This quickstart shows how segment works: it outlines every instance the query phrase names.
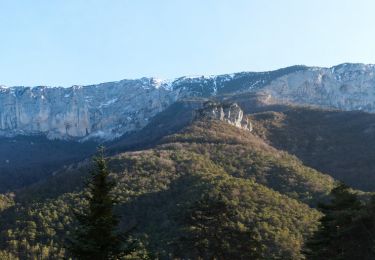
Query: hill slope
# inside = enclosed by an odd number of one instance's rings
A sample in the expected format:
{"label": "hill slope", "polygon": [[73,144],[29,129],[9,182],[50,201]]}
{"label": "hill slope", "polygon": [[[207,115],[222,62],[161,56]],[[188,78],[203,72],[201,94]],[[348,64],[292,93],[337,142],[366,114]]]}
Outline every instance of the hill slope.
{"label": "hill slope", "polygon": [[11,138],[0,138],[0,192],[10,192],[28,186],[53,174],[53,172],[63,167],[82,160],[88,156],[92,155],[95,151],[97,143],[92,141],[81,143],[72,141],[54,140],[49,140],[44,136],[18,136]]}
{"label": "hill slope", "polygon": [[[116,210],[122,215],[122,229],[135,224],[137,228],[134,234],[142,240],[146,250],[164,259],[174,254],[176,249],[171,243],[179,233],[184,224],[180,217],[191,203],[207,193],[221,193],[240,213],[237,220],[239,224],[252,229],[266,247],[265,258],[299,259],[301,256],[299,250],[303,241],[315,229],[320,213],[311,207],[326,196],[333,184],[333,179],[305,166],[295,157],[271,147],[250,132],[217,120],[195,121],[195,122],[177,133],[165,137],[151,149],[122,153],[111,157],[109,165],[113,176],[118,182],[116,193],[121,200]],[[64,254],[63,240],[73,225],[70,207],[80,208],[85,204],[81,199],[82,180],[87,174],[87,161],[61,171],[51,178],[16,193],[16,205],[1,212],[2,248],[22,258],[44,255],[60,259]]]}
{"label": "hill slope", "polygon": [[375,144],[375,114],[360,112],[347,112],[296,107],[277,112],[264,112],[251,115],[251,119],[254,125],[254,132],[261,137],[271,145],[295,155],[299,158],[307,165],[332,176],[356,188],[368,191],[375,191],[375,173],[373,169],[375,168],[375,153],[373,148]]}

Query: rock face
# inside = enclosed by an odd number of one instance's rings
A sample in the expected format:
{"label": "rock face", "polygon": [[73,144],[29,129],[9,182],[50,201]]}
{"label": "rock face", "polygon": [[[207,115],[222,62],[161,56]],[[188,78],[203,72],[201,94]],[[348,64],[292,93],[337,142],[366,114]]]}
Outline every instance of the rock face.
{"label": "rock face", "polygon": [[330,68],[309,68],[303,71],[294,72],[280,77],[274,80],[268,85],[263,87],[262,92],[267,93],[269,98],[270,103],[277,103],[307,105],[344,110],[361,110],[369,112],[375,112],[375,65],[353,64],[343,64]]}
{"label": "rock face", "polygon": [[[113,139],[125,133],[138,130],[147,125],[150,119],[178,100],[195,97],[206,98],[237,95],[244,93],[252,93],[259,94],[265,104],[286,104],[309,105],[346,110],[361,110],[369,112],[375,112],[375,66],[360,64],[343,64],[330,68],[323,68],[300,66],[295,66],[268,72],[246,72],[215,76],[183,77],[170,81],[164,81],[152,78],[143,78],[136,80],[126,80],[87,86],[74,86],[69,88],[29,87],[0,87],[0,136],[43,134],[50,138],[85,140],[91,138]],[[234,115],[240,116],[235,107],[218,109],[215,115],[238,126],[242,124]]]}
{"label": "rock face", "polygon": [[242,109],[235,103],[225,104],[209,101],[203,104],[203,108],[197,110],[196,117],[197,119],[203,118],[213,120],[218,120],[223,121],[237,127],[245,130],[252,131],[252,124],[244,114]]}
{"label": "rock face", "polygon": [[147,79],[133,81],[123,81],[83,87],[76,86],[69,88],[52,88],[42,87],[28,88],[20,87],[0,89],[0,136],[10,136],[20,134],[45,134],[50,138],[87,138],[96,137],[106,139],[112,139],[130,131],[136,130],[146,125],[149,119],[164,109],[176,100],[176,94],[163,88],[158,88],[155,83]]}

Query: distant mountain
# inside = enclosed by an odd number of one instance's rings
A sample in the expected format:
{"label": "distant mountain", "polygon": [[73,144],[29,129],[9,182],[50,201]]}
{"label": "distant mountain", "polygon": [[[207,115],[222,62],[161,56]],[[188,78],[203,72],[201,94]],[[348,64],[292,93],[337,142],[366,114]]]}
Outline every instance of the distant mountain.
{"label": "distant mountain", "polygon": [[0,87],[0,136],[7,136],[44,134],[50,139],[63,139],[84,140],[93,139],[112,140],[127,133],[137,131],[147,125],[151,118],[155,116],[177,101],[192,97],[211,98],[227,98],[234,95],[243,95],[252,94],[256,95],[259,102],[270,105],[287,104],[309,105],[327,108],[335,108],[345,110],[361,110],[371,112],[375,112],[375,66],[360,64],[343,64],[330,68],[324,68],[300,66],[295,66],[268,72],[246,72],[214,76],[183,77],[173,80],[160,80],[153,78],[143,78],[135,80],[125,80],[86,86],[74,86],[70,88],[31,87]]}

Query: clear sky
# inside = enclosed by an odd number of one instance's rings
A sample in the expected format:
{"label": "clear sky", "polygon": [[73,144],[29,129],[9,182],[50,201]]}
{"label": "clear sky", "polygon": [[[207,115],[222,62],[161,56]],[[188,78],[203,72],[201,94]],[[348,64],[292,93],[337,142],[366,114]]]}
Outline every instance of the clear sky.
{"label": "clear sky", "polygon": [[184,75],[217,74],[245,71],[265,71],[296,64],[323,66],[329,66],[345,62],[375,63],[375,0],[369,0],[16,0],[0,0],[0,85],[40,85],[69,86],[75,84],[86,84],[147,76],[163,78],[172,78]]}

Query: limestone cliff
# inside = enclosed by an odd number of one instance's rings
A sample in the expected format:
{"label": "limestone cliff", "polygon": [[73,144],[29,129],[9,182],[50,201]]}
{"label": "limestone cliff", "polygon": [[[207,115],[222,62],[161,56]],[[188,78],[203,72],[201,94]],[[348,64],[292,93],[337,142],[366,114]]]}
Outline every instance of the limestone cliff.
{"label": "limestone cliff", "polygon": [[342,64],[331,68],[308,68],[307,70],[295,72],[277,78],[262,88],[261,92],[268,94],[268,102],[273,103],[277,103],[305,105],[309,105],[327,108],[333,108],[343,110],[361,110],[369,112],[375,112],[375,66],[362,64]]}
{"label": "limestone cliff", "polygon": [[[0,86],[0,136],[5,136],[43,134],[50,138],[85,140],[91,138],[113,139],[126,133],[139,130],[148,124],[149,120],[178,100],[197,97],[202,98],[222,97],[239,96],[245,93],[253,93],[262,98],[261,102],[267,104],[287,104],[308,105],[345,110],[361,110],[375,113],[375,66],[362,64],[343,64],[329,68],[323,68],[300,66],[295,66],[268,72],[245,72],[215,76],[182,77],[171,81],[152,78],[143,78],[135,80],[125,80],[87,86],[74,86],[69,88],[55,87],[6,87]],[[215,116],[239,126],[237,107],[217,108]],[[241,99],[241,104],[247,101]]]}
{"label": "limestone cliff", "polygon": [[217,102],[209,101],[205,103],[201,109],[197,110],[196,115],[196,119],[202,119],[200,118],[218,120],[223,121],[237,127],[245,130],[252,131],[252,124],[244,114],[242,109],[235,103],[227,103],[225,104]]}
{"label": "limestone cliff", "polygon": [[50,138],[86,138],[95,137],[107,139],[112,139],[125,133],[139,129],[147,124],[149,119],[164,109],[176,100],[175,94],[163,88],[144,88],[145,84],[150,85],[154,84],[145,80],[125,81],[82,87],[76,86],[69,88],[50,88],[44,87],[26,88],[22,87],[8,88],[0,87],[0,135],[9,136],[20,134],[45,134]]}

